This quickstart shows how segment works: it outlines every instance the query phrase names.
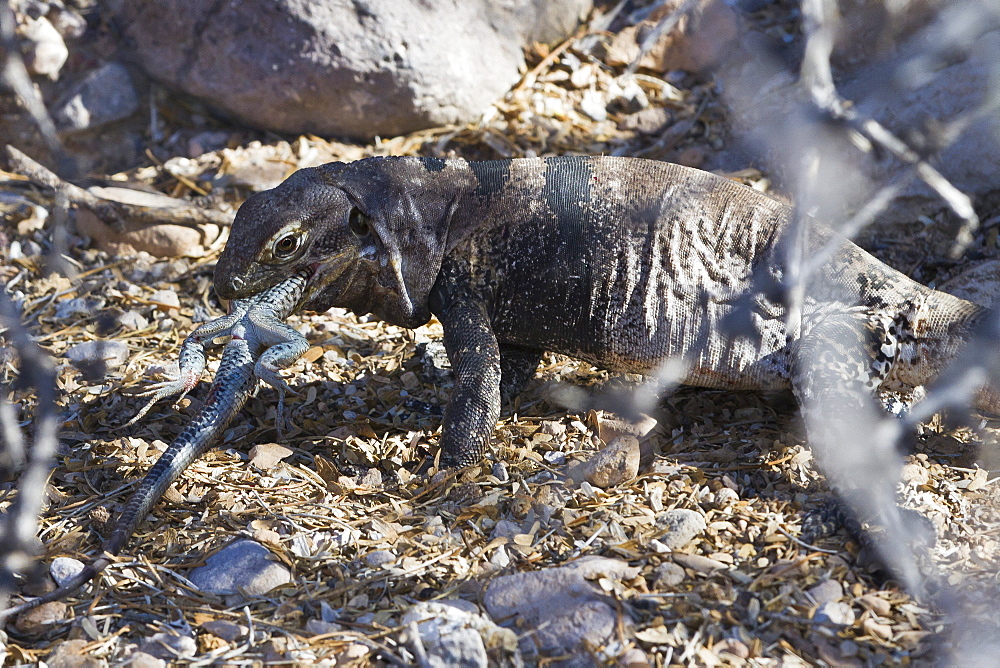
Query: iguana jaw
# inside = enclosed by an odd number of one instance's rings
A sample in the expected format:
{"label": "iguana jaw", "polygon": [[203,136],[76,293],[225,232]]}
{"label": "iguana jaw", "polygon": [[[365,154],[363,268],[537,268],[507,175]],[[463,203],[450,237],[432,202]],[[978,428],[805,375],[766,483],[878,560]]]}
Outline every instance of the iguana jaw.
{"label": "iguana jaw", "polygon": [[395,281],[390,280],[384,272],[378,272],[378,263],[361,258],[354,247],[328,257],[325,261],[312,263],[309,267],[312,272],[301,303],[301,309],[320,312],[336,307],[346,308],[359,315],[372,313],[381,319],[396,325],[413,328],[425,324],[431,315],[426,309],[412,303],[398,267],[392,266]]}

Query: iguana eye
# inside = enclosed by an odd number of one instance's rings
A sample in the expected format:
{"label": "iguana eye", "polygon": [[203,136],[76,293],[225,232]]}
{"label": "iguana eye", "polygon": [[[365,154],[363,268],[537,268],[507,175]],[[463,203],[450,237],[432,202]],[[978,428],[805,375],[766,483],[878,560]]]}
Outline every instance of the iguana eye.
{"label": "iguana eye", "polygon": [[301,244],[301,235],[293,233],[282,236],[273,244],[273,254],[275,258],[287,258],[293,255],[299,248]]}
{"label": "iguana eye", "polygon": [[356,207],[350,210],[348,222],[349,228],[353,234],[359,237],[364,237],[369,235],[371,230],[369,223],[369,218]]}

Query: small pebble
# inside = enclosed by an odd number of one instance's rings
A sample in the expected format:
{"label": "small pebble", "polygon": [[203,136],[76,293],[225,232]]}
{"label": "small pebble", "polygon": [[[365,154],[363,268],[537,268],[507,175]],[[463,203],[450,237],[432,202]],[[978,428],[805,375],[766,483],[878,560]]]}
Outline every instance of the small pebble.
{"label": "small pebble", "polygon": [[168,661],[195,656],[197,646],[194,638],[187,636],[179,636],[161,632],[157,633],[143,641],[140,646],[140,651],[154,657]]}
{"label": "small pebble", "polygon": [[502,462],[495,462],[491,468],[491,474],[501,483],[509,481],[509,474],[506,465]]}
{"label": "small pebble", "polygon": [[71,132],[87,130],[122,120],[136,112],[140,106],[140,99],[131,81],[131,77],[123,64],[111,62],[103,65],[89,74],[70,89],[66,94],[53,108],[52,114],[57,125],[61,130]]}
{"label": "small pebble", "polygon": [[649,135],[657,134],[663,131],[670,122],[671,118],[669,110],[659,107],[651,107],[637,112],[624,116],[618,124],[619,129],[625,131],[632,131]]}
{"label": "small pebble", "polygon": [[675,552],[672,556],[673,560],[682,567],[691,569],[700,573],[708,573],[716,570],[728,568],[727,564],[712,558],[699,555],[679,553]]}
{"label": "small pebble", "polygon": [[119,322],[126,331],[138,331],[146,328],[149,324],[148,320],[136,311],[131,310],[123,313],[119,317]]}
{"label": "small pebble", "polygon": [[543,458],[550,466],[560,466],[566,463],[566,456],[563,452],[555,450],[549,450],[544,453]]}
{"label": "small pebble", "polygon": [[859,597],[858,601],[867,608],[880,617],[888,617],[891,612],[891,605],[888,600],[874,594],[867,594]]}
{"label": "small pebble", "polygon": [[129,354],[128,346],[119,341],[94,340],[96,341],[86,341],[72,346],[64,353],[66,358],[79,368],[93,367],[102,363],[108,371],[118,368],[128,360]]}
{"label": "small pebble", "polygon": [[179,309],[180,303],[178,294],[173,290],[157,290],[148,297],[149,301],[157,303],[157,307],[167,311]]}
{"label": "small pebble", "polygon": [[910,463],[903,466],[901,475],[902,480],[910,485],[915,487],[927,484],[929,481],[929,475],[926,468],[918,464]]}
{"label": "small pebble", "polygon": [[53,601],[22,613],[16,619],[14,627],[20,633],[33,635],[42,633],[48,630],[53,625],[67,618],[68,605],[61,601]]}
{"label": "small pebble", "polygon": [[839,601],[843,596],[843,586],[838,582],[834,580],[826,580],[806,590],[807,592],[818,605]]}
{"label": "small pebble", "polygon": [[382,486],[383,482],[383,478],[381,472],[378,468],[370,468],[358,479],[358,486],[369,488],[378,488]]}
{"label": "small pebble", "polygon": [[91,297],[83,298],[78,297],[58,302],[55,309],[55,315],[56,319],[61,321],[83,316],[91,315],[103,307],[107,301],[102,298],[95,298]]}
{"label": "small pebble", "polygon": [[657,420],[651,416],[645,415],[638,419],[632,420],[627,420],[612,414],[603,415],[598,413],[597,422],[597,434],[606,443],[610,443],[619,436],[628,435],[641,439],[648,435],[658,424]]}
{"label": "small pebble", "polygon": [[657,567],[654,573],[654,588],[658,590],[663,590],[671,588],[683,582],[686,576],[684,569],[675,563],[670,562],[666,562]]}
{"label": "small pebble", "polygon": [[638,439],[630,435],[623,435],[614,439],[587,462],[583,465],[583,477],[589,482],[597,487],[606,488],[615,486],[634,479],[638,473],[640,455]]}
{"label": "small pebble", "polygon": [[340,632],[344,630],[344,627],[339,624],[316,619],[311,619],[306,622],[305,629],[308,633],[315,635],[323,635]]}
{"label": "small pebble", "polygon": [[585,92],[580,103],[580,111],[592,120],[596,122],[606,121],[608,116],[606,106],[606,102],[601,92],[592,89]]}
{"label": "small pebble", "polygon": [[56,557],[50,566],[50,574],[57,584],[61,586],[63,585],[79,573],[85,568],[84,563],[76,559],[65,557]]}
{"label": "small pebble", "polygon": [[263,594],[278,586],[291,582],[291,576],[287,567],[271,559],[271,552],[261,545],[251,540],[242,539],[232,543],[207,559],[206,564],[193,570],[188,577],[192,583],[202,591],[220,594],[239,594],[247,596],[255,596]]}
{"label": "small pebble", "polygon": [[724,507],[739,500],[739,494],[735,491],[727,487],[723,487],[714,493],[716,506]]}
{"label": "small pebble", "polygon": [[490,535],[491,541],[499,537],[511,539],[516,535],[521,534],[521,527],[520,523],[508,520],[499,520],[494,527]]}
{"label": "small pebble", "polygon": [[81,638],[63,641],[57,644],[42,665],[52,668],[104,668],[108,665],[106,661],[93,655],[88,649],[89,641]]}
{"label": "small pebble", "polygon": [[467,605],[451,605],[450,601],[419,602],[404,613],[401,622],[402,626],[416,631],[427,657],[427,666],[480,666],[484,668],[490,663],[486,647],[490,648],[501,665],[518,665],[508,662],[520,657],[517,653],[517,636],[512,630],[500,627],[475,607],[470,611]]}
{"label": "small pebble", "polygon": [[614,665],[623,668],[643,668],[652,665],[648,656],[640,648],[632,648],[619,657]]}
{"label": "small pebble", "polygon": [[270,470],[274,468],[285,458],[293,454],[293,451],[277,443],[266,443],[254,446],[250,451],[250,464],[255,467],[262,470]]}
{"label": "small pebble", "polygon": [[566,433],[566,425],[561,422],[552,420],[546,420],[541,423],[539,429],[540,433],[556,436],[562,435]]}
{"label": "small pebble", "polygon": [[855,622],[855,614],[850,605],[844,602],[829,602],[819,606],[814,615],[813,621],[836,626],[849,626]]}
{"label": "small pebble", "polygon": [[142,651],[136,651],[128,657],[128,668],[166,668],[166,662],[162,659]]}
{"label": "small pebble", "polygon": [[25,55],[24,62],[30,74],[37,76],[44,76],[54,81],[58,79],[60,71],[68,58],[69,52],[63,38],[58,31],[47,18],[41,17],[36,19],[27,19],[21,27],[21,34],[29,45],[28,51]]}
{"label": "small pebble", "polygon": [[340,612],[334,609],[325,601],[320,601],[320,619],[327,622],[337,622],[340,618]]}
{"label": "small pebble", "polygon": [[396,559],[395,555],[389,550],[376,550],[365,555],[364,560],[365,564],[372,568],[378,568],[386,564],[391,563]]}
{"label": "small pebble", "polygon": [[69,8],[56,6],[51,8],[50,12],[48,16],[53,26],[64,39],[76,39],[83,36],[87,26],[86,21],[79,13]]}
{"label": "small pebble", "polygon": [[706,522],[703,515],[693,510],[678,508],[661,513],[656,519],[656,525],[665,532],[657,539],[671,550],[680,549],[706,530]]}
{"label": "small pebble", "polygon": [[256,541],[263,544],[280,545],[281,541],[281,534],[272,530],[264,528],[260,528],[253,531],[252,538]]}
{"label": "small pebble", "polygon": [[244,636],[248,631],[246,627],[226,620],[212,620],[202,624],[201,628],[207,632],[220,638],[227,642],[232,643]]}

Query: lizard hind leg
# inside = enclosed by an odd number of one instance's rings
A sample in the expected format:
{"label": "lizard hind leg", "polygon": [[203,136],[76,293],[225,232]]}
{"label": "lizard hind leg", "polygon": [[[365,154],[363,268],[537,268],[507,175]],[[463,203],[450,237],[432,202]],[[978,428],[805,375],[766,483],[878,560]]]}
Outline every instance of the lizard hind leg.
{"label": "lizard hind leg", "polygon": [[510,344],[500,343],[499,347],[501,376],[500,383],[500,395],[502,404],[512,404],[534,376],[543,355],[542,351]]}
{"label": "lizard hind leg", "polygon": [[919,547],[910,543],[911,533],[895,501],[895,487],[901,471],[902,461],[898,447],[902,429],[900,421],[887,418],[878,408],[874,393],[890,374],[898,358],[902,321],[875,316],[861,309],[844,308],[839,311],[827,312],[804,324],[804,333],[797,348],[793,365],[792,386],[801,407],[811,447],[822,470],[840,497],[848,502],[860,521],[869,521],[885,529],[878,549],[884,563],[892,565],[894,573],[918,589],[920,578],[913,551]]}
{"label": "lizard hind leg", "polygon": [[280,344],[269,349],[255,362],[254,375],[261,381],[275,389],[278,395],[278,403],[276,411],[276,428],[280,437],[290,423],[285,410],[285,398],[287,394],[298,395],[297,391],[290,387],[286,381],[279,375],[278,371],[292,364],[302,353],[297,350],[290,351],[283,349],[285,344]]}

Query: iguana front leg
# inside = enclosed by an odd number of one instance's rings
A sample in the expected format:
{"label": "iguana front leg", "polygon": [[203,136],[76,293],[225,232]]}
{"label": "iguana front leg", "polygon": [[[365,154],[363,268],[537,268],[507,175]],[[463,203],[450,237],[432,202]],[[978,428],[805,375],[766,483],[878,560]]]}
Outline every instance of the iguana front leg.
{"label": "iguana front leg", "polygon": [[443,421],[441,465],[451,467],[465,466],[476,463],[483,457],[500,413],[501,356],[499,346],[484,308],[479,303],[461,302],[449,306],[439,314],[444,330],[444,343],[453,368],[455,383],[451,399],[446,408]]}

